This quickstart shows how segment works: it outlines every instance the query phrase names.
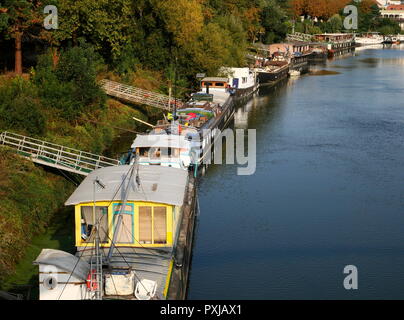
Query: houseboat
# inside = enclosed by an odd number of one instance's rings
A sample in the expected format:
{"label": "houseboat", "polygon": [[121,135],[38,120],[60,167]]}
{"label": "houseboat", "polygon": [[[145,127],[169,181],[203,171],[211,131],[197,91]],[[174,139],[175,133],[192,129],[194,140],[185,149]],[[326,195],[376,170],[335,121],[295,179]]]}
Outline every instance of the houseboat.
{"label": "houseboat", "polygon": [[201,90],[191,95],[191,100],[176,107],[175,114],[172,119],[159,120],[156,126],[145,134],[139,134],[134,141],[129,152],[126,157],[124,163],[130,163],[131,155],[135,153],[140,164],[147,165],[158,165],[184,169],[193,169],[196,174],[202,163],[211,163],[211,156],[212,146],[219,137],[219,130],[224,130],[233,117],[236,103],[248,97],[258,89],[258,85],[255,74],[247,68],[235,68],[245,70],[236,70],[222,69],[222,72],[230,74],[229,77],[206,77],[201,80]]}
{"label": "houseboat", "polygon": [[[222,67],[219,71],[220,75],[221,74],[226,76],[223,78],[218,78],[221,80],[216,82],[217,78],[210,79],[216,84],[211,88],[213,89],[212,93],[215,95],[222,95],[223,88],[221,88],[221,83],[226,83],[227,79],[227,87],[232,89],[233,95],[237,101],[238,99],[248,97],[259,89],[259,82],[257,79],[257,75],[256,71],[252,68],[245,67],[243,68],[238,68]],[[202,92],[206,92],[206,88],[209,87],[209,77],[202,80],[201,86]]]}
{"label": "houseboat", "polygon": [[377,32],[367,32],[369,33],[364,33],[357,35],[355,35],[355,43],[358,45],[364,46],[365,45],[374,45],[381,44],[385,41],[384,37]]}
{"label": "houseboat", "polygon": [[280,54],[278,55],[274,55],[273,59],[268,61],[264,63],[262,67],[256,68],[256,70],[260,84],[264,86],[267,85],[273,85],[287,77],[290,68],[290,64],[287,58]]}
{"label": "houseboat", "polygon": [[309,63],[310,64],[325,63],[328,57],[328,49],[326,44],[322,43],[312,43],[310,44],[312,51],[312,52],[308,59]]}
{"label": "houseboat", "polygon": [[39,268],[39,291],[41,300],[148,300],[185,299],[186,295],[196,210],[195,181],[191,173],[182,169],[163,166],[143,166],[136,161],[131,165],[112,166],[96,170],[89,174],[64,204],[75,207],[75,238],[76,254],[44,248],[34,262]]}
{"label": "houseboat", "polygon": [[337,55],[344,54],[354,50],[355,46],[355,38],[354,34],[346,33],[326,33],[324,34],[318,34],[314,35],[314,41],[326,44],[328,52],[328,57],[333,57]]}
{"label": "houseboat", "polygon": [[302,73],[308,71],[308,60],[310,56],[312,51],[309,42],[301,41],[288,41],[290,42],[272,44],[268,46],[269,51],[272,58],[281,55],[285,56],[289,63],[289,69],[298,71]]}
{"label": "houseboat", "polygon": [[388,44],[399,44],[401,43],[400,36],[398,35],[389,35],[391,36],[386,36],[383,43]]}
{"label": "houseboat", "polygon": [[312,53],[312,50],[309,42],[297,41],[288,42],[292,47],[291,66],[289,67],[293,70],[298,71],[302,73],[308,71],[308,61]]}

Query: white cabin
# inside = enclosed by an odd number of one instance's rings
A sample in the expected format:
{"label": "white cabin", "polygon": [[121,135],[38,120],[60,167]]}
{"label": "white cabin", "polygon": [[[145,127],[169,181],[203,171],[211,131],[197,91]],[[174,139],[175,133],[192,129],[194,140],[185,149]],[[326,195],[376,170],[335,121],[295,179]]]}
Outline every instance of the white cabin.
{"label": "white cabin", "polygon": [[256,76],[255,71],[247,67],[243,68],[234,68],[222,67],[219,72],[228,75],[228,81],[229,85],[233,88],[240,89],[247,89],[253,87],[256,83]]}

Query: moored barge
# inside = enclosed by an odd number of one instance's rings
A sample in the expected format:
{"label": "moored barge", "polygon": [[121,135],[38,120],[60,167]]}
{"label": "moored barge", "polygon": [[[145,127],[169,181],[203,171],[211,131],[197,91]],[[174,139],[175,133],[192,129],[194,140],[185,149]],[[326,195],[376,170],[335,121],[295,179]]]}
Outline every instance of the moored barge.
{"label": "moored barge", "polygon": [[161,166],[141,166],[136,161],[132,164],[99,169],[88,175],[67,201],[66,205],[75,206],[75,239],[77,251],[75,255],[58,250],[44,249],[33,263],[39,265],[40,300],[105,300],[109,299],[140,300],[185,299],[186,295],[196,211],[195,180],[191,173],[186,170]]}
{"label": "moored barge", "polygon": [[343,54],[350,51],[353,51],[355,47],[355,38],[354,34],[348,33],[326,33],[324,34],[318,34],[314,35],[314,40],[317,42],[324,43],[327,45],[328,55],[331,58],[337,55]]}
{"label": "moored barge", "polygon": [[[187,169],[194,168],[195,172],[205,164],[211,164],[211,153],[213,144],[219,137],[221,131],[225,129],[234,115],[236,103],[249,97],[258,89],[255,73],[247,68],[232,68],[230,77],[207,77],[201,80],[201,90],[193,94],[188,102],[178,106],[174,115],[158,122],[156,126],[147,133],[136,137],[126,158],[127,164],[132,154],[136,154],[141,164],[148,165],[159,165]],[[228,68],[224,71],[229,72]]]}

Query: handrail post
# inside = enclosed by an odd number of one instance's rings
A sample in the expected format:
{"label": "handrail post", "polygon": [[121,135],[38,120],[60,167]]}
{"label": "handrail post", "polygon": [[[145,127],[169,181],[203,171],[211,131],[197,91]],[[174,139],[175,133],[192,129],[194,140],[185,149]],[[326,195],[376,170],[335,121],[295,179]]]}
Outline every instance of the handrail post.
{"label": "handrail post", "polygon": [[59,150],[56,157],[55,162],[55,164],[58,164],[61,158],[61,154],[63,150],[63,145],[60,150],[59,148]]}
{"label": "handrail post", "polygon": [[25,137],[26,139],[25,135],[23,139],[19,141],[19,145],[17,149],[17,150],[21,151],[22,149],[23,144],[24,146],[25,141]]}
{"label": "handrail post", "polygon": [[96,163],[95,168],[95,169],[99,168],[99,165],[101,156],[99,156]]}
{"label": "handrail post", "polygon": [[45,141],[43,141],[42,144],[43,145],[39,147],[38,152],[38,156],[42,155],[43,151],[44,151]]}
{"label": "handrail post", "polygon": [[82,151],[81,150],[76,160],[76,167],[79,167],[79,163],[82,155]]}

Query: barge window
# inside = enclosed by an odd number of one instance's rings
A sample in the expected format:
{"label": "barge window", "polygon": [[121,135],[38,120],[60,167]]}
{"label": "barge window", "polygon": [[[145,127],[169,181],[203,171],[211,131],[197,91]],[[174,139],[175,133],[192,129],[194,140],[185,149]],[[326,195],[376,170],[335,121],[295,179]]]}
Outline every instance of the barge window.
{"label": "barge window", "polygon": [[108,207],[104,206],[96,206],[95,211],[95,221],[94,223],[93,210],[93,206],[81,206],[81,237],[83,242],[93,242],[95,238],[95,233],[92,232],[93,228],[98,220],[100,224],[100,228],[99,233],[101,242],[106,243],[108,242]]}
{"label": "barge window", "polygon": [[154,243],[163,244],[167,243],[166,242],[167,237],[166,230],[167,232],[166,219],[166,207],[154,207],[154,217],[153,215],[154,221]]}
{"label": "barge window", "polygon": [[[121,224],[118,231],[116,230],[113,232],[118,232],[117,243],[121,243],[126,244],[134,242],[134,231],[133,204],[126,204],[124,212],[122,214],[122,219]],[[114,227],[116,224],[116,220],[123,204],[114,204]]]}
{"label": "barge window", "polygon": [[161,156],[164,157],[179,157],[179,155],[180,153],[178,148],[161,148]]}
{"label": "barge window", "polygon": [[150,207],[146,207],[142,206],[144,207],[139,207],[139,242],[145,244],[151,244],[152,242],[152,208]]}
{"label": "barge window", "polygon": [[166,211],[166,207],[149,207],[143,206],[139,208],[139,242],[142,244],[167,244],[167,234]]}
{"label": "barge window", "polygon": [[139,155],[142,157],[148,157],[149,155],[149,148],[138,148],[139,152]]}

